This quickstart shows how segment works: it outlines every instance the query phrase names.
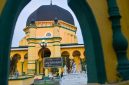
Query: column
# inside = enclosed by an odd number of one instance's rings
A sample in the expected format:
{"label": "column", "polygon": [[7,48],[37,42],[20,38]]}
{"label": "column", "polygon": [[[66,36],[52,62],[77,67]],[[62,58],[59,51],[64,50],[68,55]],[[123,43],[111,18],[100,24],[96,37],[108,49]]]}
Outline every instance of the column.
{"label": "column", "polygon": [[57,68],[59,69],[59,77],[61,75],[62,71],[62,69],[61,68]]}
{"label": "column", "polygon": [[28,74],[30,75],[34,75],[35,73],[35,66],[36,68],[35,63],[35,47],[34,46],[30,46],[29,48],[28,46]]}
{"label": "column", "polygon": [[37,69],[38,65],[37,67],[38,63],[38,60],[35,60],[35,75],[37,75],[38,71],[37,73]]}
{"label": "column", "polygon": [[48,68],[45,68],[45,77],[48,77]]}
{"label": "column", "polygon": [[[54,54],[54,57],[61,57],[61,53],[60,42],[62,39],[60,36],[60,31],[59,33],[60,29],[58,25],[58,20],[55,20],[54,27],[53,35],[54,43],[54,52],[53,50]],[[61,75],[61,67],[57,69],[59,69],[59,75]]]}
{"label": "column", "polygon": [[108,10],[110,16],[109,18],[112,23],[112,25],[113,37],[112,35],[113,40],[112,42],[114,50],[115,50],[118,61],[117,69],[118,73],[117,76],[121,78],[123,80],[129,80],[129,62],[127,56],[128,43],[127,40],[123,34],[121,30],[121,21],[120,23],[121,17],[118,6],[117,5],[117,0],[107,0],[108,4],[108,8],[109,12]]}
{"label": "column", "polygon": [[23,71],[24,65],[24,61],[22,61],[21,64],[21,75],[23,75]]}

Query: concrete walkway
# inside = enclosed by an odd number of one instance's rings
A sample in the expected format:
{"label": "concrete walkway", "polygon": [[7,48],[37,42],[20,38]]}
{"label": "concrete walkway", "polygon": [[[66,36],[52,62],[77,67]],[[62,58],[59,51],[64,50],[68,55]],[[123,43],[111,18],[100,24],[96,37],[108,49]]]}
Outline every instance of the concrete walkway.
{"label": "concrete walkway", "polygon": [[36,80],[34,81],[34,85],[59,85],[59,80],[55,79],[51,80]]}

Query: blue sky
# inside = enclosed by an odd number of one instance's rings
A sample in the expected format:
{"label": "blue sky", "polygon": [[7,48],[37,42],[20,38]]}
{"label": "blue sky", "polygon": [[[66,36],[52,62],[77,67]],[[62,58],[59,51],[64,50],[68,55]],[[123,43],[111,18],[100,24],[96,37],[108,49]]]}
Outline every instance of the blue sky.
{"label": "blue sky", "polygon": [[[32,12],[33,12],[42,5],[50,5],[50,2],[51,0],[31,0],[31,2],[26,6],[25,7],[20,14],[16,23],[14,34],[12,43],[12,47],[17,47],[19,45],[19,41],[25,36],[25,32],[24,34],[23,29],[25,28],[27,19]],[[73,15],[74,19],[75,25],[78,29],[77,31],[78,41],[79,43],[83,43],[82,35],[81,32],[79,24],[74,14],[70,8],[69,8],[67,4],[67,0],[52,0],[53,5],[54,4],[55,5],[57,5],[67,10]]]}

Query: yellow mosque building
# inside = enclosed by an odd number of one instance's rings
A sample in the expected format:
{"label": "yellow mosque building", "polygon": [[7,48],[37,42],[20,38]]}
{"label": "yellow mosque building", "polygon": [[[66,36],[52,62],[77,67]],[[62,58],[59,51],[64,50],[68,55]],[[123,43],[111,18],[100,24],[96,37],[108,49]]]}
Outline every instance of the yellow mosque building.
{"label": "yellow mosque building", "polygon": [[[69,73],[71,70],[71,61],[74,61],[76,64],[78,72],[82,70],[84,66],[85,61],[87,66],[87,71],[88,85],[129,85],[129,15],[128,17],[129,11],[129,0],[67,0],[68,5],[74,13],[77,18],[81,28],[84,41],[84,44],[79,44],[76,34],[77,28],[75,27],[73,18],[70,13],[66,10],[58,6],[54,5],[45,5],[40,7],[30,15],[26,23],[26,25],[23,31],[27,34],[21,40],[18,47],[12,47],[10,52],[10,49],[14,29],[14,25],[15,25],[19,15],[25,6],[33,0],[2,0],[0,4],[0,15],[1,13],[0,21],[0,25],[1,29],[0,34],[1,39],[0,40],[0,68],[1,66],[0,75],[0,83],[3,85],[8,85],[8,81],[9,59],[10,57],[10,73],[11,75],[18,71],[21,75],[25,74],[29,74],[34,75],[44,74],[48,77],[48,73],[55,71],[55,67],[46,67],[47,61],[45,60],[54,60],[59,59],[63,60],[63,65],[57,66],[56,69],[60,74],[66,64]],[[54,62],[49,62],[52,63]]]}
{"label": "yellow mosque building", "polygon": [[[70,72],[71,70],[71,61],[74,61],[76,65],[76,71],[78,72],[82,71],[84,67],[82,64],[85,63],[85,49],[83,44],[79,44],[78,41],[76,33],[77,31],[77,27],[75,27],[74,22],[74,20],[70,12],[56,5],[44,5],[40,7],[29,16],[27,21],[26,23],[26,27],[22,30],[25,32],[25,36],[23,37],[19,43],[19,47],[13,47],[11,48],[10,59],[10,74],[15,74],[13,73],[17,71],[21,74],[19,75],[28,74],[32,74],[30,75],[37,74],[45,74],[47,77],[49,72],[53,72],[55,68],[59,73],[60,75],[62,71],[63,72],[64,65],[68,66],[67,67],[67,71]],[[62,66],[58,67],[51,68],[47,67],[47,69],[44,65],[44,59],[46,58],[61,58],[62,62]]]}

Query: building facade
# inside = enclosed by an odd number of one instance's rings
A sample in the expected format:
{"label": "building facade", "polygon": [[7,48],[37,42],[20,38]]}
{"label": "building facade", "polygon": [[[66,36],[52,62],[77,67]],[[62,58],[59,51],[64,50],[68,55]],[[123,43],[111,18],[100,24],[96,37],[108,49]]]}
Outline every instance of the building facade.
{"label": "building facade", "polygon": [[[88,83],[89,84],[114,84],[114,83],[118,85],[122,83],[124,81],[128,81],[129,79],[129,62],[129,45],[128,47],[129,41],[129,33],[128,29],[129,25],[129,21],[128,17],[129,11],[129,0],[78,0],[68,0],[68,4],[72,10],[75,14],[80,24],[84,41],[86,45],[86,52]],[[1,20],[2,24],[0,24],[2,30],[0,32],[1,41],[0,42],[0,65],[2,69],[0,71],[0,81],[3,85],[7,85],[8,77],[8,68],[9,68],[8,64],[9,60],[9,51],[13,33],[14,28],[13,24],[15,24],[18,17],[23,8],[31,1],[29,0],[22,0],[17,2],[17,0],[12,1],[10,0],[2,0],[0,4],[0,6]],[[19,50],[25,48],[23,49],[28,49],[28,47],[19,47]],[[22,66],[19,62],[19,66]],[[13,3],[15,1],[18,3]],[[15,50],[18,49],[17,47]]]}
{"label": "building facade", "polygon": [[[9,71],[13,74],[17,69],[20,74],[24,73],[27,74],[45,74],[45,76],[48,76],[48,73],[53,71],[54,68],[44,68],[44,58],[55,58],[62,57],[63,61],[62,63],[63,63],[62,67],[58,68],[57,66],[57,69],[60,75],[62,71],[63,73],[63,68],[65,64],[67,67],[67,71],[70,72],[71,70],[71,61],[74,61],[76,65],[76,71],[78,72],[82,71],[84,67],[83,63],[85,63],[85,49],[83,44],[78,44],[78,41],[76,33],[77,29],[74,24],[74,20],[71,14],[66,10],[56,5],[44,5],[40,7],[30,15],[27,21],[26,26],[23,30],[25,33],[25,35],[19,43],[19,47],[12,47],[11,50],[10,57],[11,55],[10,61],[12,61],[16,60],[18,62],[10,64],[11,70]],[[44,47],[42,47],[41,44],[44,43],[47,45]]]}

